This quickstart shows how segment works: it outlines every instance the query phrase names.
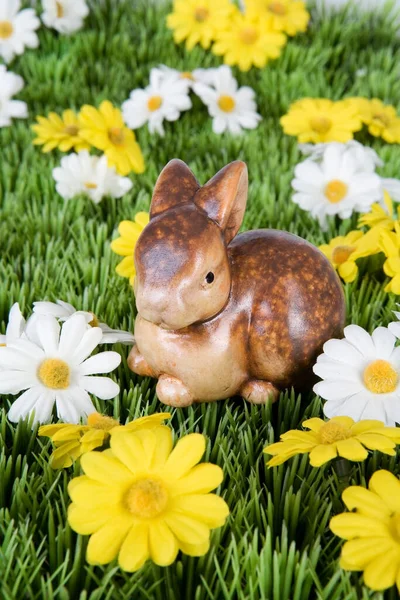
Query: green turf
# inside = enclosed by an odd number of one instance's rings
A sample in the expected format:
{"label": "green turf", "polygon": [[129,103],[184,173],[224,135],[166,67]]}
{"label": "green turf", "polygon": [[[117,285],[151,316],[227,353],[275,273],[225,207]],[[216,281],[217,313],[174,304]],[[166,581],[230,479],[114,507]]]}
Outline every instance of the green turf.
{"label": "green turf", "polygon": [[[221,64],[210,52],[197,49],[190,53],[175,45],[164,24],[168,6],[130,0],[94,2],[84,30],[69,38],[41,28],[39,48],[14,61],[10,68],[23,76],[27,85],[20,97],[29,104],[30,118],[0,131],[0,331],[4,331],[10,306],[17,300],[28,315],[33,301],[60,298],[82,309],[92,310],[111,326],[132,330],[135,316],[134,299],[126,280],[119,278],[114,271],[118,259],[109,248],[120,220],[132,218],[138,210],[148,209],[155,179],[164,164],[174,156],[184,159],[203,183],[229,161],[240,158],[249,164],[250,190],[244,228],[271,227],[290,230],[317,244],[354,227],[357,220],[331,222],[328,234],[322,234],[318,225],[290,201],[290,184],[294,166],[300,157],[295,140],[282,134],[278,120],[292,101],[307,95],[335,98],[353,95],[375,96],[400,107],[400,45],[390,21],[380,14],[345,23],[344,12],[333,19],[314,19],[307,33],[290,40],[280,59],[263,70],[237,74],[240,83],[254,87],[263,121],[257,130],[238,138],[213,134],[206,108],[194,97],[194,108],[175,123],[167,124],[165,138],[150,136],[145,126],[137,134],[147,162],[146,173],[132,177],[134,188],[121,200],[106,199],[97,207],[84,197],[65,203],[56,193],[50,170],[59,163],[61,153],[43,154],[31,144],[33,116],[108,99],[119,105],[133,88],[147,85],[150,68],[161,62],[184,70]],[[331,600],[382,599],[363,586],[361,575],[342,572],[337,565],[341,542],[327,528],[331,514],[343,510],[339,492],[351,481],[364,483],[378,466],[399,472],[397,460],[375,454],[341,478],[331,468],[311,469],[306,457],[293,459],[281,467],[267,471],[261,449],[285,430],[298,427],[305,417],[322,415],[320,400],[311,394],[300,398],[291,393],[282,395],[277,406],[254,407],[237,400],[175,411],[172,422],[176,436],[195,430],[208,436],[207,458],[223,466],[226,475],[220,490],[232,510],[225,527],[213,533],[210,553],[199,559],[181,556],[169,569],[148,564],[135,575],[122,573],[116,564],[92,568],[85,563],[86,538],[74,534],[66,523],[67,483],[80,467],[54,473],[47,464],[51,445],[30,431],[29,424],[10,425],[5,417],[11,398],[1,398],[0,431],[0,599],[93,600],[119,599],[196,600],[303,600],[310,598]],[[345,288],[349,321],[370,329],[390,321],[395,299],[383,293],[384,278],[368,272],[368,261],[363,262],[360,279]],[[155,381],[134,376],[126,367],[127,348],[117,345],[124,359],[115,376],[122,388],[117,402],[98,402],[98,408],[124,421],[162,409],[155,395]],[[358,139],[373,146],[387,163],[381,173],[388,177],[400,175],[400,149],[360,133]],[[355,75],[359,68],[367,70],[363,77]],[[386,593],[385,598],[397,598],[393,590]]]}

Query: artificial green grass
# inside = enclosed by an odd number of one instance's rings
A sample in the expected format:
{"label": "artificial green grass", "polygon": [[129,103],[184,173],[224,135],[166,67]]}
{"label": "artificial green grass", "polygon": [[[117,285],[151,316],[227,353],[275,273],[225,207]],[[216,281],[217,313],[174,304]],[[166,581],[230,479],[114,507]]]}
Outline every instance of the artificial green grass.
{"label": "artificial green grass", "polygon": [[[23,76],[27,85],[19,97],[29,104],[30,119],[0,130],[0,332],[5,329],[9,308],[16,300],[27,315],[34,300],[61,298],[79,308],[93,311],[111,326],[132,330],[135,316],[134,298],[126,280],[119,278],[114,271],[118,259],[109,248],[119,222],[149,207],[153,185],[161,168],[174,156],[184,159],[203,183],[229,161],[240,158],[249,164],[250,190],[244,228],[270,227],[292,231],[316,244],[356,227],[356,219],[330,222],[329,233],[322,234],[317,223],[290,201],[293,166],[301,159],[295,140],[283,135],[278,120],[292,101],[307,95],[339,99],[344,96],[378,97],[400,108],[399,43],[390,20],[379,14],[348,23],[343,12],[331,20],[314,18],[307,33],[290,40],[281,57],[263,70],[236,74],[241,84],[254,87],[263,120],[257,130],[238,137],[213,135],[207,110],[193,97],[194,108],[175,123],[166,124],[166,137],[151,136],[145,127],[136,132],[148,166],[144,175],[132,176],[134,187],[122,200],[105,199],[98,207],[82,197],[66,203],[57,195],[51,172],[62,156],[57,151],[46,156],[33,146],[30,126],[36,115],[99,102],[107,98],[119,106],[133,88],[147,85],[150,67],[163,63],[184,70],[221,64],[211,53],[197,49],[190,53],[175,45],[164,23],[169,4],[107,0],[93,3],[84,30],[68,39],[44,28],[40,30],[40,48],[14,60],[9,69]],[[375,594],[363,586],[361,575],[342,572],[337,565],[341,543],[327,528],[331,514],[344,510],[339,493],[350,483],[365,483],[378,467],[399,474],[398,460],[374,452],[366,462],[354,465],[348,474],[338,475],[332,467],[310,468],[307,457],[298,457],[277,468],[267,470],[262,448],[288,429],[299,427],[304,418],[323,415],[321,401],[310,393],[301,398],[288,391],[275,406],[253,407],[238,399],[174,411],[172,423],[176,436],[195,430],[207,434],[207,459],[222,465],[226,476],[220,490],[232,510],[226,526],[213,533],[210,553],[199,559],[182,556],[168,569],[148,564],[135,575],[123,573],[115,563],[105,567],[91,567],[84,562],[87,538],[74,534],[66,523],[67,482],[79,473],[79,466],[59,472],[48,467],[51,445],[25,422],[14,426],[5,417],[12,398],[1,397],[0,432],[0,599],[115,600],[236,600],[343,600],[397,598],[395,591]],[[345,286],[349,321],[370,329],[390,321],[396,298],[383,293],[383,275],[369,272],[366,260],[355,283]],[[97,408],[124,421],[163,409],[155,395],[155,381],[134,376],[126,366],[127,347],[115,346],[124,358],[115,376],[122,388],[117,402],[97,402]],[[388,177],[400,176],[400,149],[361,133],[356,138],[374,147],[387,163],[381,173]]]}

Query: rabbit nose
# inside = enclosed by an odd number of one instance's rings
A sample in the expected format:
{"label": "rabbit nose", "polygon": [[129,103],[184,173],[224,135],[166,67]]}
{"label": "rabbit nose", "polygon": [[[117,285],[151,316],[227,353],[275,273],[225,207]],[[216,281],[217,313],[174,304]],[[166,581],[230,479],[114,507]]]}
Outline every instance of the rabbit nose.
{"label": "rabbit nose", "polygon": [[156,290],[152,289],[147,291],[138,289],[136,299],[137,311],[143,316],[147,315],[152,316],[151,321],[161,320],[161,314],[165,311],[167,304],[167,300],[165,296],[165,292],[162,290]]}

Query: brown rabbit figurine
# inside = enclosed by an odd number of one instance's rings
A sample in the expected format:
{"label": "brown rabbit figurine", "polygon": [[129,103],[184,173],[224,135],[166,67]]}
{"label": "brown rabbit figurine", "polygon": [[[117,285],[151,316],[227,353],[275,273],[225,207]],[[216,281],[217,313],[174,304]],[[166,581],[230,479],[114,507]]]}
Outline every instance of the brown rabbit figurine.
{"label": "brown rabbit figurine", "polygon": [[253,403],[265,403],[268,397],[277,398],[280,390],[292,386],[303,388],[312,384],[312,367],[326,340],[341,337],[345,316],[345,302],[341,284],[333,268],[321,252],[305,240],[286,232],[268,229],[248,231],[237,236],[245,210],[248,186],[247,166],[239,160],[227,165],[202,187],[184,162],[176,159],[168,163],[157,180],[151,204],[150,221],[140,236],[135,249],[136,278],[134,284],[138,314],[135,324],[135,343],[127,362],[134,373],[158,378],[157,395],[164,404],[184,408],[195,402],[213,401],[239,395]]}

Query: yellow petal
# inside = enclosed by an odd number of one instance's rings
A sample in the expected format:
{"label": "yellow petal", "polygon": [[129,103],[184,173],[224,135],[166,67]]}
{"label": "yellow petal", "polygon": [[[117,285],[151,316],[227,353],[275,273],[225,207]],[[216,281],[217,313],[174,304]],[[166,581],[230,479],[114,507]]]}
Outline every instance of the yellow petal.
{"label": "yellow petal", "polygon": [[81,436],[82,431],[88,428],[79,425],[75,425],[65,424],[67,425],[58,431],[54,432],[53,437],[53,442],[61,442],[75,440],[79,440]]}
{"label": "yellow petal", "polygon": [[396,445],[395,442],[384,435],[384,429],[382,429],[382,435],[375,433],[370,433],[360,434],[357,438],[363,445],[372,450],[376,450],[393,455],[394,453],[393,449]]}
{"label": "yellow petal", "polygon": [[[146,431],[132,432],[122,432],[111,436],[110,444],[112,451],[122,464],[132,473],[136,473],[143,470],[149,469],[150,464],[156,443],[156,437],[150,429]],[[145,444],[146,448],[142,445]]]}
{"label": "yellow petal", "polygon": [[354,420],[351,418],[347,416],[337,416],[330,419],[330,422],[333,422],[343,426],[343,427],[350,428],[354,425]]}
{"label": "yellow petal", "polygon": [[384,427],[384,423],[380,421],[376,420],[363,420],[354,424],[351,428],[352,434],[357,435],[373,429]]}
{"label": "yellow petal", "polygon": [[122,237],[127,240],[133,240],[134,245],[142,232],[142,229],[139,224],[129,220],[125,220],[120,222],[118,229],[119,232]]}
{"label": "yellow petal", "polygon": [[210,529],[222,526],[225,522],[229,514],[229,508],[226,502],[220,497],[214,494],[192,494],[175,497],[171,503],[172,510],[180,512],[207,525]]}
{"label": "yellow petal", "polygon": [[363,538],[347,541],[342,548],[342,556],[345,561],[358,566],[359,569],[363,569],[372,561],[383,554],[389,552],[393,546],[389,538],[377,537],[372,537],[370,538]]}
{"label": "yellow petal", "polygon": [[200,494],[207,493],[219,486],[223,479],[223,471],[219,466],[208,463],[201,463],[192,468],[189,472],[174,483],[173,488],[174,494]]}
{"label": "yellow petal", "polygon": [[168,458],[165,468],[165,474],[177,479],[188,473],[192,467],[198,463],[205,451],[205,438],[202,434],[192,433],[181,438]]}
{"label": "yellow petal", "polygon": [[73,462],[79,458],[81,454],[81,450],[79,441],[74,441],[68,442],[62,444],[54,450],[50,458],[50,464],[53,469],[66,468],[72,465]]}
{"label": "yellow petal", "polygon": [[399,513],[400,511],[400,482],[395,475],[385,470],[375,471],[369,482],[369,489],[380,497],[389,508],[391,511]]}
{"label": "yellow petal", "polygon": [[90,509],[91,507],[104,506],[110,506],[118,503],[122,501],[123,493],[123,489],[121,490],[120,486],[112,485],[105,483],[101,483],[86,476],[81,476],[71,481],[68,486],[68,491],[72,501],[77,505]]}
{"label": "yellow petal", "polygon": [[123,542],[132,526],[133,522],[132,517],[120,516],[107,523],[92,535],[89,540],[86,557],[89,564],[107,564],[116,558]]}
{"label": "yellow petal", "polygon": [[38,431],[38,435],[53,438],[54,434],[70,426],[69,424],[63,423],[59,423],[57,424],[53,424],[41,426]]}
{"label": "yellow petal", "polygon": [[373,559],[364,570],[364,581],[367,586],[373,590],[380,591],[391,587],[395,584],[400,565],[399,554],[393,551],[385,553]]}
{"label": "yellow petal", "polygon": [[341,440],[336,443],[338,454],[342,457],[352,461],[361,461],[365,460],[368,456],[368,451],[364,448],[360,442],[353,438],[348,438],[350,439]]}
{"label": "yellow petal", "polygon": [[135,275],[135,269],[133,256],[126,256],[116,267],[116,273],[123,277],[129,277],[129,278]]}
{"label": "yellow petal", "polygon": [[343,513],[332,517],[330,524],[330,529],[338,536],[345,539],[351,539],[357,537],[386,536],[388,535],[388,530],[384,522],[363,515],[352,513]]}
{"label": "yellow petal", "polygon": [[331,460],[336,458],[337,454],[336,445],[319,445],[314,448],[310,453],[309,457],[310,463],[313,467],[318,467]]}
{"label": "yellow petal", "polygon": [[204,543],[209,537],[209,527],[204,523],[195,518],[193,518],[185,514],[174,512],[170,512],[165,517],[165,522],[176,537],[184,542],[191,544],[197,544]]}
{"label": "yellow petal", "polygon": [[130,239],[119,237],[111,242],[110,246],[111,246],[112,251],[118,255],[123,256],[133,256],[134,250],[137,240],[138,239]]}
{"label": "yellow petal", "polygon": [[391,515],[390,511],[387,507],[377,495],[361,486],[350,486],[342,493],[343,502],[349,510],[357,509],[360,513],[370,517],[382,520],[387,520],[385,519]]}
{"label": "yellow petal", "polygon": [[150,219],[150,214],[147,212],[141,211],[135,215],[135,222],[142,228],[143,228],[149,223]]}
{"label": "yellow petal", "polygon": [[119,553],[118,560],[120,567],[125,571],[132,572],[136,571],[142,567],[149,557],[149,531],[148,524],[144,522],[134,524],[123,542]]}
{"label": "yellow petal", "polygon": [[318,418],[312,418],[307,420],[302,423],[302,426],[313,431],[314,432],[318,433],[319,432],[321,428],[325,423],[322,419]]}
{"label": "yellow petal", "polygon": [[96,532],[106,524],[113,521],[117,518],[119,518],[120,512],[114,507],[100,506],[88,508],[72,503],[68,509],[68,520],[69,524],[74,531],[82,535],[87,535]]}
{"label": "yellow petal", "polygon": [[82,468],[86,475],[95,480],[104,483],[113,484],[111,483],[122,484],[129,484],[132,480],[132,474],[118,459],[103,452],[90,452],[82,456],[81,461]]}
{"label": "yellow petal", "polygon": [[201,556],[205,555],[208,551],[210,546],[210,538],[208,540],[200,544],[195,545],[191,544],[187,544],[179,540],[179,547],[182,552],[190,556]]}
{"label": "yellow petal", "polygon": [[132,431],[136,431],[142,429],[151,429],[162,425],[164,421],[171,418],[171,414],[167,412],[163,413],[156,413],[152,415],[147,416],[138,418],[129,423],[124,426],[128,429]]}
{"label": "yellow petal", "polygon": [[173,563],[179,550],[178,541],[164,521],[151,521],[149,528],[150,557],[158,566],[167,566]]}

